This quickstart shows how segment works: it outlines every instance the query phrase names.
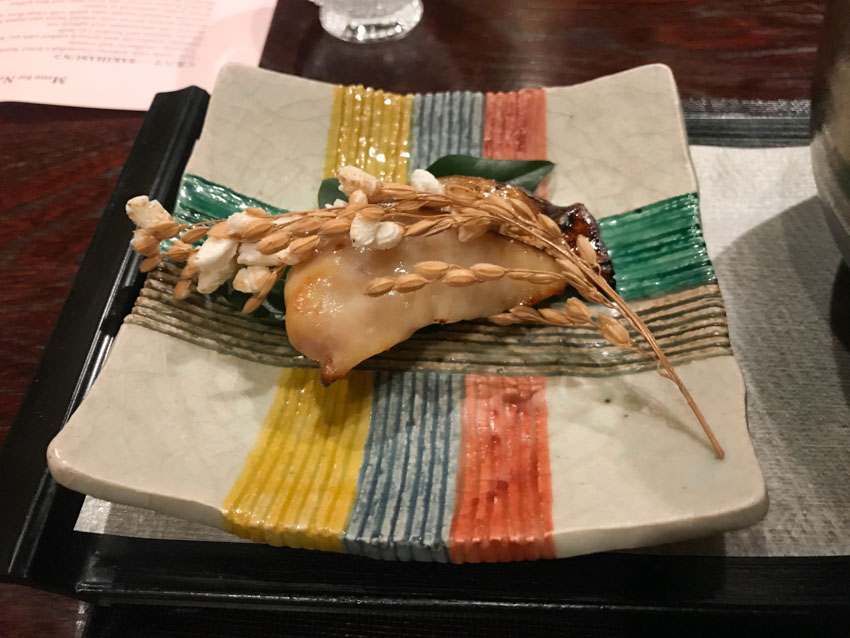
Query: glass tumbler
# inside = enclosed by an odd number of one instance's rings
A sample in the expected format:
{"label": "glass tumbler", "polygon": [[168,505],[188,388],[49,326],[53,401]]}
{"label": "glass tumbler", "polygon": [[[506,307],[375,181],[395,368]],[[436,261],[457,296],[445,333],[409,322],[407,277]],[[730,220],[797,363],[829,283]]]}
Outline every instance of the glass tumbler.
{"label": "glass tumbler", "polygon": [[320,21],[326,32],[340,39],[351,42],[375,42],[401,38],[408,34],[421,19],[423,8],[421,0],[313,0],[320,8]]}

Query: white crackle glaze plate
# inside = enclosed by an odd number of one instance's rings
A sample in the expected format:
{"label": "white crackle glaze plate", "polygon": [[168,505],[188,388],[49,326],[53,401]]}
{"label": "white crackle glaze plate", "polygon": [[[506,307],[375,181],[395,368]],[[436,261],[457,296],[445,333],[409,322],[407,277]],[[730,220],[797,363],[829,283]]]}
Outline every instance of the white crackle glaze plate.
{"label": "white crackle glaze plate", "polygon": [[342,87],[231,65],[220,73],[201,135],[187,167],[177,213],[210,215],[223,203],[254,200],[288,210],[314,207],[319,182],[339,164],[356,163],[389,179],[404,180],[409,171],[450,153],[554,161],[546,196],[559,205],[583,201],[600,222],[621,289],[661,341],[724,446],[727,459],[716,460],[677,389],[638,357],[615,350],[588,331],[494,326],[479,322],[427,329],[324,390],[315,368],[288,345],[281,325],[240,316],[219,298],[170,299],[175,272],[167,268],[151,275],[90,393],[48,449],[49,466],[59,483],[99,498],[146,508],[274,544],[362,554],[380,558],[463,562],[547,558],[663,543],[750,525],[763,517],[767,507],[765,485],[747,430],[743,382],[729,344],[724,306],[702,238],[696,185],[674,81],[668,68],[654,64],[575,86],[498,94],[454,93],[402,96],[356,87]]}

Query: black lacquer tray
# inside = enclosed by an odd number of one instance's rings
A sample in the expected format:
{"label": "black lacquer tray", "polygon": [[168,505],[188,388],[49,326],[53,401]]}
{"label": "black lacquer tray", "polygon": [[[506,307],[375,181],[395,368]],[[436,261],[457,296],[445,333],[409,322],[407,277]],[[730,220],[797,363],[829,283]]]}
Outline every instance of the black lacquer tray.
{"label": "black lacquer tray", "polygon": [[[154,627],[181,634],[255,635],[281,625],[280,610],[286,610],[286,627],[296,634],[335,635],[472,635],[480,633],[535,635],[603,626],[601,636],[639,625],[643,630],[684,628],[712,633],[728,628],[743,629],[754,623],[788,629],[790,622],[820,628],[850,616],[850,557],[812,558],[757,558],[699,557],[613,553],[558,560],[510,564],[454,565],[384,562],[364,558],[250,544],[150,540],[75,532],[73,528],[84,497],[58,486],[46,471],[45,448],[87,391],[141,285],[137,258],[126,248],[132,229],[122,209],[127,198],[146,191],[169,205],[174,201],[182,170],[202,126],[208,95],[195,87],[156,97],[90,246],[50,342],[0,458],[0,578],[69,595],[114,608],[110,613],[99,607],[89,626],[90,635],[151,635]],[[704,101],[685,102],[686,120],[691,143],[755,147],[807,144],[809,102]]]}

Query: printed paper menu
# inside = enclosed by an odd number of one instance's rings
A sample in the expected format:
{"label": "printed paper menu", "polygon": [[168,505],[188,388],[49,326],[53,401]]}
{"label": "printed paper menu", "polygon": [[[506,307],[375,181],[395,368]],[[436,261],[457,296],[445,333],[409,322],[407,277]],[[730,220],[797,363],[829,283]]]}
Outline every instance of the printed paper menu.
{"label": "printed paper menu", "polygon": [[0,5],[0,100],[135,110],[146,110],[156,93],[195,85],[210,90],[220,66],[230,61],[253,65],[258,63],[266,39],[276,0],[1,0]]}

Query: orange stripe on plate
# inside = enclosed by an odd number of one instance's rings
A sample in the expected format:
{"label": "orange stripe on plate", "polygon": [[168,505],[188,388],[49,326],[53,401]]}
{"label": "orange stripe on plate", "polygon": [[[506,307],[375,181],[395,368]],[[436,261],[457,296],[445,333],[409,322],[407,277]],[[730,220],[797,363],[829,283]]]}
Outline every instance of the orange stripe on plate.
{"label": "orange stripe on plate", "polygon": [[449,544],[450,559],[455,562],[505,561],[554,557],[551,475],[549,463],[545,379],[540,377],[511,377],[468,375],[465,381],[466,391],[462,416],[462,436],[455,505]]}
{"label": "orange stripe on plate", "polygon": [[503,93],[488,93],[486,97],[483,152],[484,157],[496,159],[547,159],[546,132],[546,102],[545,93],[542,89]]}

